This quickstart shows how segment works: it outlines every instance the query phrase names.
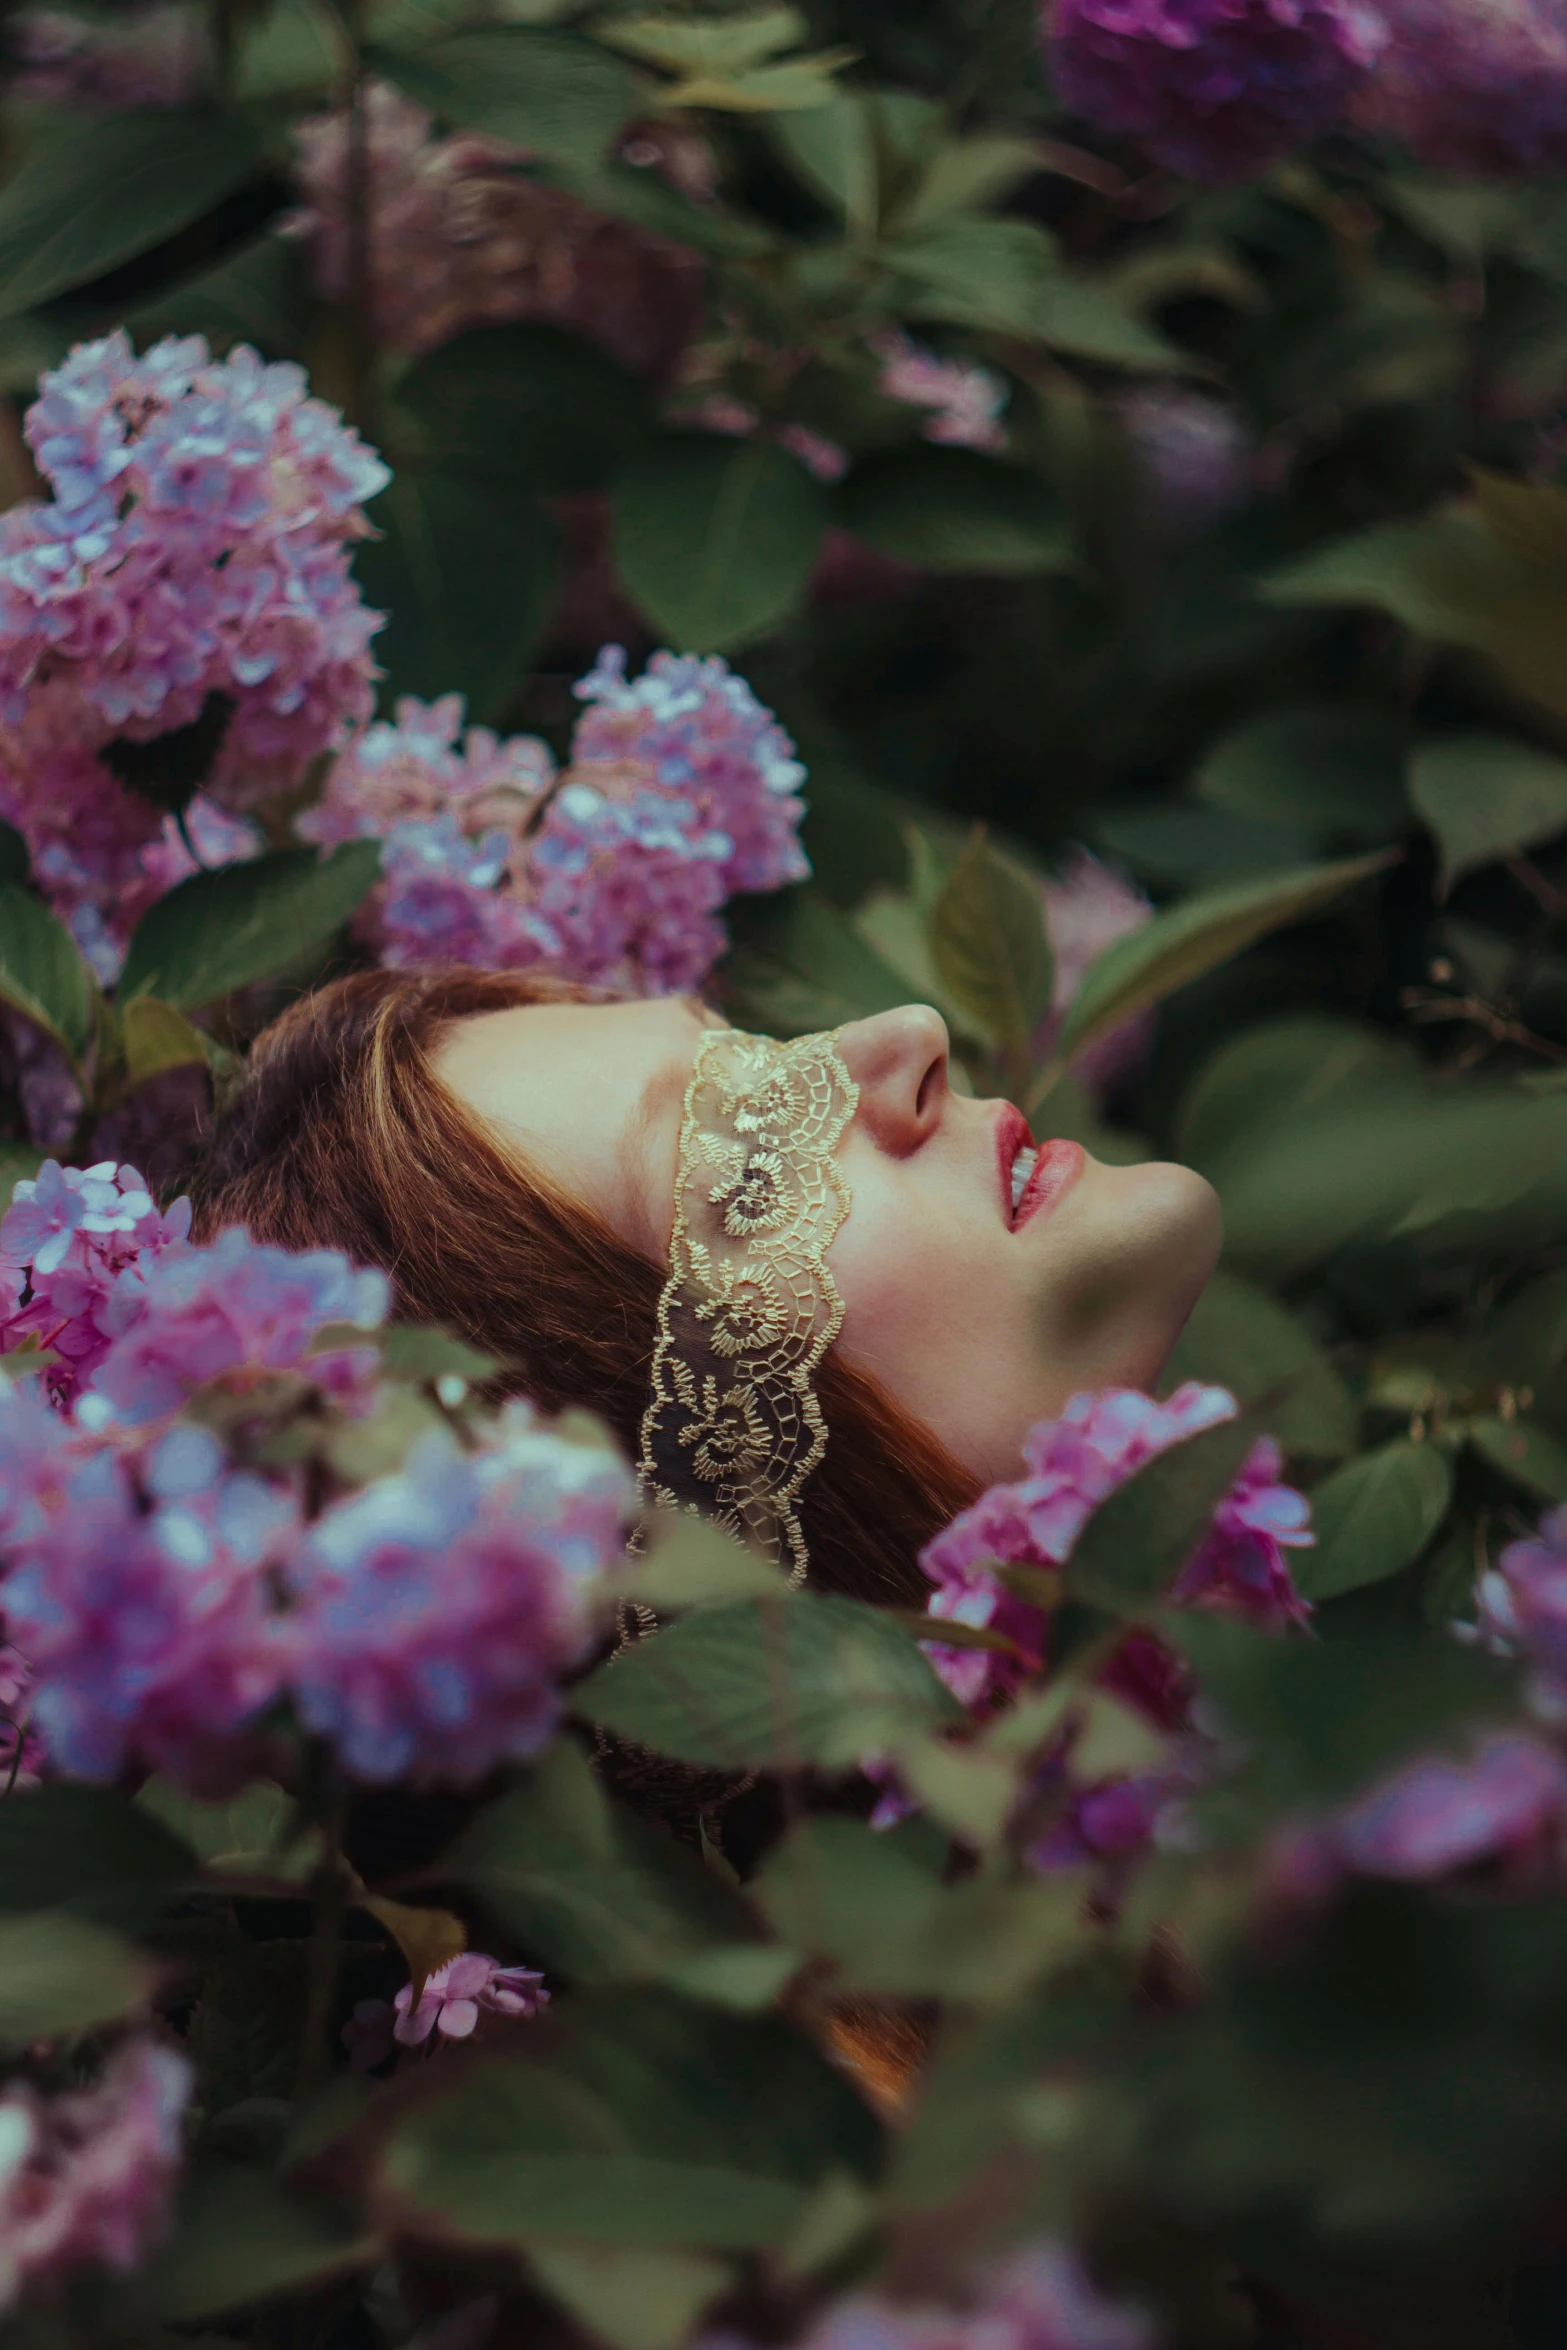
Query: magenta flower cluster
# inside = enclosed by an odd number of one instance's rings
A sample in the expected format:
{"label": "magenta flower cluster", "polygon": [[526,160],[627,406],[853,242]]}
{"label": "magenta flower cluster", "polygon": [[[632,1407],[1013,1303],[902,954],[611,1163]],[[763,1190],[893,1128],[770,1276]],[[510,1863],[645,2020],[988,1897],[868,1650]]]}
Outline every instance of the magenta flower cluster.
{"label": "magenta flower cluster", "polygon": [[0,518],[0,811],[25,834],[42,880],[67,918],[86,902],[124,929],[129,918],[168,878],[142,871],[142,854],[163,839],[163,813],[126,793],[101,756],[115,740],[148,741],[191,725],[218,694],[232,707],[208,784],[214,799],[238,811],[298,782],[312,759],[370,716],[374,614],[365,609],[348,565],[352,543],[367,529],[360,508],[391,478],[379,459],[324,404],[309,398],[300,368],[265,364],[245,345],[215,363],[200,336],[161,341],[138,359],[124,331],[79,347],[46,376],[26,420],[26,436],[52,497],[16,505]]}
{"label": "magenta flower cluster", "polygon": [[1567,146],[1567,9],[1562,0],[1378,0],[1393,34],[1354,108],[1357,122],[1404,145],[1430,168],[1462,177],[1502,177],[1559,173]]}
{"label": "magenta flower cluster", "polygon": [[[897,2303],[868,2297],[836,2303],[805,2337],[800,2350],[1153,2350],[1157,2336],[1152,2320],[1134,2305],[1109,2299],[1096,2286],[1073,2251],[1058,2239],[1036,2239],[989,2273],[968,2308],[956,2310],[918,2302]],[[709,2337],[700,2350],[736,2350],[727,2337]]]}
{"label": "magenta flower cluster", "polygon": [[1362,0],[1056,0],[1048,18],[1051,68],[1056,87],[1069,106],[1100,130],[1134,139],[1167,168],[1207,182],[1248,177],[1340,120],[1389,39],[1382,16]]}
{"label": "magenta flower cluster", "polygon": [[466,1951],[429,1974],[416,2001],[412,1982],[401,1987],[392,2003],[381,1999],[359,2001],[341,2037],[356,2068],[369,2071],[387,2060],[397,2047],[432,2049],[443,2040],[461,2042],[471,2039],[486,2015],[512,2020],[532,2019],[547,2007],[551,1998],[540,1972],[523,1966],[504,1966],[486,1954]]}
{"label": "magenta flower cluster", "polygon": [[463,735],[461,698],[399,703],[396,726],[375,725],[336,763],[321,802],[300,819],[299,830],[314,842],[370,835],[383,838],[383,875],[364,918],[383,961],[405,968],[452,960],[498,967],[543,966],[579,980],[650,994],[699,987],[727,942],[719,911],[734,892],[773,890],[809,872],[799,841],[804,773],[783,730],[722,660],[655,654],[642,678],[628,679],[623,652],[612,646],[576,690],[586,708],[576,727],[570,765],[557,776],[545,744],[525,736],[503,742],[479,727]]}
{"label": "magenta flower cluster", "polygon": [[[252,1394],[278,1372],[306,1378],[327,1401],[357,1414],[375,1402],[376,1353],[367,1342],[389,1306],[387,1281],[329,1250],[293,1255],[231,1229],[206,1248],[190,1243],[186,1203],[160,1218],[132,1169],[63,1170],[50,1162],[0,1222],[0,1256],[19,1292],[3,1339],[23,1373],[0,1397],[0,1601],[9,1638],[33,1672],[32,1711],[54,1769],[105,1780],[134,1763],[201,1793],[226,1792],[264,1765],[269,1720],[284,1703],[362,1779],[468,1779],[538,1747],[557,1721],[556,1677],[582,1660],[593,1629],[593,1577],[619,1550],[633,1496],[629,1473],[611,1453],[558,1435],[523,1405],[510,1406],[472,1452],[432,1434],[402,1469],[308,1517],[304,1482],[285,1467],[266,1477],[236,1468],[210,1428],[175,1416],[199,1386]],[[14,1349],[46,1339],[61,1359],[35,1381]]]}
{"label": "magenta flower cluster", "polygon": [[31,2284],[50,2282],[77,2266],[97,2265],[128,2274],[167,2231],[182,2153],[181,2126],[194,2078],[184,2056],[149,2040],[132,2040],[113,2053],[97,2085],[44,2098],[28,2081],[13,2080],[0,2095],[0,2310],[9,2309]]}

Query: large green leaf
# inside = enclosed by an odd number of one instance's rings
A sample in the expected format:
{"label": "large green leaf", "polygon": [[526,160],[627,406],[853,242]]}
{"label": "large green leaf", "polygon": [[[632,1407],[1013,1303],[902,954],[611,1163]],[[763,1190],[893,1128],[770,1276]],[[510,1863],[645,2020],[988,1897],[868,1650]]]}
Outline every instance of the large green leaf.
{"label": "large green leaf", "polygon": [[1050,347],[1100,364],[1168,374],[1192,373],[1194,363],[1183,350],[1150,327],[1107,286],[1059,272],[1048,281],[1034,331],[1038,339]]}
{"label": "large green leaf", "polygon": [[743,1942],[750,1931],[744,1913],[722,1883],[692,1854],[648,1822],[609,1807],[598,1781],[574,1747],[564,1742],[553,1748],[522,1785],[478,1815],[442,1866],[470,1886],[547,1968],[584,1980],[648,1979],[692,1952]]}
{"label": "large green leaf", "polygon": [[1440,1526],[1452,1498],[1453,1474],[1449,1457],[1436,1445],[1401,1439],[1345,1464],[1311,1491],[1316,1547],[1293,1555],[1294,1580],[1305,1597],[1318,1603],[1388,1578],[1417,1558]]}
{"label": "large green leaf", "polygon": [[156,1982],[157,1965],[134,1945],[80,1918],[58,1913],[0,1919],[0,2040],[16,2049],[39,2039],[80,2032],[121,2019],[143,2007]]}
{"label": "large green leaf", "polygon": [[59,136],[31,152],[0,193],[0,317],[7,317],[103,276],[133,256],[148,251],[209,210],[257,169],[263,151],[260,127],[241,114],[155,109],[106,114],[93,120],[90,135]]}
{"label": "large green leaf", "polygon": [[722,997],[737,1019],[781,1037],[812,1033],[899,1006],[910,999],[909,984],[839,909],[810,886],[750,903],[734,921],[738,943],[721,969]]}
{"label": "large green leaf", "polygon": [[1251,1132],[1265,1133],[1281,1119],[1296,1113],[1313,1118],[1333,1104],[1401,1088],[1406,1095],[1419,1078],[1419,1059],[1407,1039],[1367,1024],[1315,1014],[1301,1014],[1251,1025],[1222,1045],[1199,1071],[1182,1104],[1174,1135],[1178,1155],[1206,1173]]}
{"label": "large green leaf", "polygon": [[1308,827],[1324,846],[1381,844],[1408,830],[1410,810],[1405,796],[1406,730],[1396,717],[1381,709],[1293,702],[1271,709],[1224,736],[1209,752],[1196,778],[1196,793],[1210,805],[1238,815]]}
{"label": "large green leaf", "polygon": [[658,628],[682,649],[705,652],[743,645],[779,627],[802,605],[814,570],[828,511],[825,493],[798,460],[768,441],[692,433],[665,435],[621,477],[615,492],[615,552],[625,584]]}
{"label": "large green leaf", "polygon": [[938,974],[956,1004],[1026,1073],[1032,1037],[1050,1012],[1054,971],[1040,882],[995,848],[978,828],[940,890],[931,919],[931,943]]}
{"label": "large green leaf", "polygon": [[939,573],[1021,576],[1062,571],[1073,561],[1064,510],[1053,492],[1036,476],[1017,466],[968,450],[923,444],[862,459],[836,492],[836,514],[843,527],[890,555]]}
{"label": "large green leaf", "polygon": [[1510,1419],[1488,1416],[1468,1423],[1467,1435],[1473,1449],[1514,1484],[1540,1500],[1556,1504],[1567,1501],[1567,1444],[1537,1421],[1517,1416]]}
{"label": "large green leaf", "polygon": [[541,2239],[528,2243],[529,2266],[546,2290],[578,2320],[590,2336],[616,2350],[680,2350],[691,2339],[702,2310],[718,2296],[732,2277],[732,2264],[702,2253],[637,2246],[565,2243]]}
{"label": "large green leaf", "polygon": [[314,306],[307,249],[300,241],[269,231],[237,250],[218,267],[179,284],[152,303],[132,311],[124,321],[141,349],[168,333],[201,333],[215,353],[225,353],[235,342],[247,342],[272,359],[302,359],[307,351]]}
{"label": "large green leaf", "polygon": [[79,1062],[86,1048],[91,1024],[91,999],[87,969],[71,936],[48,908],[15,883],[0,884],[0,997],[52,1035],[74,1062]]}
{"label": "large green leaf", "polygon": [[559,576],[558,535],[539,505],[507,481],[493,481],[453,464],[405,467],[366,511],[381,536],[359,546],[354,568],[366,602],[389,616],[374,648],[385,675],[381,696],[388,707],[403,693],[430,700],[449,690],[464,693],[472,720],[498,721],[520,689],[553,607]]}
{"label": "large green leaf", "polygon": [[196,1877],[197,1857],[186,1841],[123,1796],[106,1789],[62,1782],[13,1793],[0,1802],[0,1915],[70,1908],[78,1913],[111,1917],[163,1900],[177,1886]]}
{"label": "large green leaf", "polygon": [[1479,733],[1465,733],[1424,744],[1415,754],[1410,775],[1410,798],[1434,833],[1442,851],[1444,891],[1468,872],[1567,832],[1567,760],[1521,740]]}
{"label": "large green leaf", "polygon": [[1076,1540],[1066,1567],[1066,1584],[1071,1596],[1116,1613],[1140,1614],[1167,1592],[1209,1528],[1215,1509],[1233,1483],[1261,1431],[1253,1414],[1243,1413],[1235,1419],[1192,1436],[1151,1460],[1097,1508]]}
{"label": "large green leaf", "polygon": [[1064,1059],[1275,929],[1319,911],[1386,866],[1386,856],[1367,856],[1201,893],[1179,903],[1111,947],[1091,965],[1067,1013],[1057,1048]]}
{"label": "large green leaf", "polygon": [[590,1721],[674,1759],[726,1768],[849,1767],[864,1753],[895,1744],[900,1737],[956,1717],[957,1709],[914,1640],[884,1615],[848,1599],[799,1593],[778,1602],[748,1601],[696,1613],[637,1643],[574,1688],[573,1705]]}
{"label": "large green leaf", "polygon": [[173,2238],[156,2253],[136,2281],[135,2296],[167,2324],[186,2324],[305,2288],[369,2265],[378,2256],[377,2238],[314,2191],[308,2198],[290,2194],[268,2171],[235,2163],[207,2163],[192,2170],[182,2191]]}
{"label": "large green leaf", "polygon": [[469,468],[482,476],[546,493],[571,493],[601,488],[626,466],[653,429],[653,407],[646,387],[595,346],[548,326],[518,323],[474,328],[447,341],[414,363],[398,383],[397,399],[417,420],[432,456],[447,468]]}
{"label": "large green leaf", "polygon": [[637,110],[637,86],[631,70],[598,45],[567,32],[511,24],[464,31],[411,52],[371,51],[374,68],[450,123],[492,134],[546,159],[587,166],[600,162],[620,128]]}
{"label": "large green leaf", "polygon": [[349,842],[323,856],[312,849],[276,851],[251,861],[193,875],[154,904],[133,933],[121,981],[122,998],[153,992],[179,1010],[193,1010],[272,975],[309,952],[325,946],[356,910],[379,872],[379,843]]}
{"label": "large green leaf", "polygon": [[1328,1358],[1297,1317],[1264,1289],[1223,1270],[1209,1282],[1171,1356],[1162,1385],[1165,1393],[1192,1377],[1228,1388],[1243,1405],[1267,1402],[1266,1428],[1289,1453],[1330,1461],[1351,1451],[1356,1441],[1358,1414],[1348,1389]]}
{"label": "large green leaf", "polygon": [[880,249],[880,259],[898,275],[895,306],[909,317],[944,321],[1028,337],[1038,337],[1055,268],[1055,247],[1046,232],[1026,220],[959,217],[943,218],[920,231],[889,240]]}
{"label": "large green leaf", "polygon": [[809,110],[780,113],[769,126],[769,136],[807,187],[836,209],[858,231],[874,226],[878,204],[879,184],[874,105],[858,94],[840,92],[827,104]]}

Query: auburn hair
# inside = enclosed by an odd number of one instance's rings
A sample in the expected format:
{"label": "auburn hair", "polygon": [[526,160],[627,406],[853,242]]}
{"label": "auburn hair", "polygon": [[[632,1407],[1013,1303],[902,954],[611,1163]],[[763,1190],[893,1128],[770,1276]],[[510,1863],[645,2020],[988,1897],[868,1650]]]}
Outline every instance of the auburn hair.
{"label": "auburn hair", "polygon": [[[543,1003],[615,1001],[606,993],[528,975],[456,968],[427,973],[364,970],[300,998],[259,1036],[195,1189],[197,1237],[241,1223],[257,1238],[296,1249],[329,1246],[390,1275],[400,1319],[444,1325],[506,1365],[502,1385],[550,1410],[586,1406],[602,1417],[636,1459],[664,1269],[619,1238],[604,1220],[534,1166],[513,1139],[463,1104],[438,1076],[435,1055],[450,1024],[478,1014]],[[978,1490],[932,1434],[834,1350],[816,1374],[830,1441],[801,1506],[813,1585],[884,1603],[920,1605],[929,1589],[917,1567],[917,1552]]]}

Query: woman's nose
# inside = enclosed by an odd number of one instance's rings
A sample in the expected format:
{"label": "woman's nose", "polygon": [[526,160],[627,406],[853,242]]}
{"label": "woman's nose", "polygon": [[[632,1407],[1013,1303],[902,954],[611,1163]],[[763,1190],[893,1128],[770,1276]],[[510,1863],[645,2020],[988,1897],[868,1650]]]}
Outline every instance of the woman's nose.
{"label": "woman's nose", "polygon": [[911,1004],[848,1024],[839,1032],[839,1045],[846,1068],[860,1089],[858,1120],[882,1150],[903,1156],[919,1147],[939,1127],[949,1095],[948,1074],[949,1034],[942,1016],[930,1006]]}

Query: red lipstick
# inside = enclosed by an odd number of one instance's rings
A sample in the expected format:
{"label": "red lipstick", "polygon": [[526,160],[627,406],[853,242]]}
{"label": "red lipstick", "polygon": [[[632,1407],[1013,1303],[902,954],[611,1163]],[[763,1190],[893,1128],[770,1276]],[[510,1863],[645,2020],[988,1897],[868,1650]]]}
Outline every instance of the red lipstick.
{"label": "red lipstick", "polygon": [[[997,1159],[1003,1219],[1015,1231],[1060,1199],[1086,1163],[1086,1153],[1078,1143],[1055,1138],[1036,1145],[1025,1118],[1011,1105],[1005,1105],[997,1124]],[[1020,1151],[1035,1151],[1035,1160],[1014,1208],[1012,1194],[1013,1169]]]}

